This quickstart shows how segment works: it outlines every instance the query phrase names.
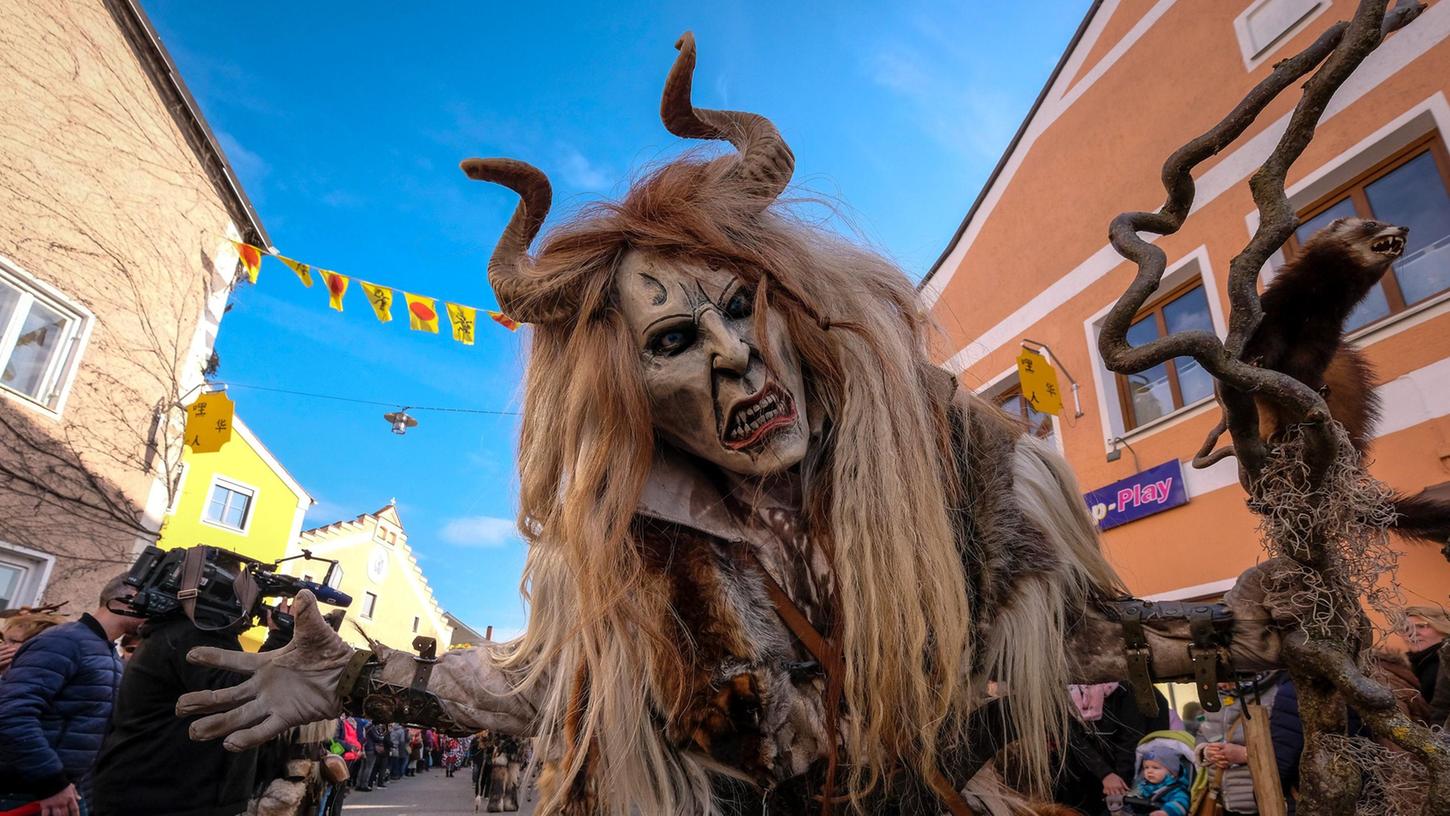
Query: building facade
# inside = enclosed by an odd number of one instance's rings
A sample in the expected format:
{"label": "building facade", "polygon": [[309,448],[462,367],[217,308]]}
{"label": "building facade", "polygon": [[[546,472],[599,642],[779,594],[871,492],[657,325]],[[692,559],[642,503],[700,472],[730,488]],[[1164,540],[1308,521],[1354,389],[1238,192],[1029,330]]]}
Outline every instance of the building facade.
{"label": "building facade", "polygon": [[[1355,11],[1352,0],[1102,0],[1094,3],[1042,95],[921,289],[938,329],[935,354],[964,384],[1021,416],[1061,448],[1087,491],[1112,486],[1097,509],[1108,523],[1123,520],[1122,504],[1164,507],[1105,531],[1107,553],[1135,594],[1162,599],[1215,597],[1263,554],[1231,460],[1197,471],[1189,462],[1219,416],[1208,374],[1186,357],[1129,378],[1106,371],[1096,349],[1099,326],[1136,271],[1106,244],[1107,225],[1120,211],[1157,209],[1164,197],[1158,171],[1172,151],[1218,122],[1273,66]],[[1371,451],[1373,474],[1407,494],[1450,481],[1450,162],[1445,151],[1450,121],[1450,4],[1442,0],[1381,46],[1335,96],[1311,145],[1289,175],[1287,191],[1304,222],[1297,239],[1273,258],[1261,277],[1267,283],[1305,235],[1339,216],[1358,215],[1410,226],[1409,247],[1352,320],[1352,340],[1374,363],[1385,408]],[[1268,107],[1241,140],[1195,170],[1198,197],[1181,232],[1156,240],[1170,261],[1161,288],[1128,333],[1132,343],[1186,328],[1226,334],[1228,265],[1253,234],[1258,216],[1246,182],[1282,133],[1298,94],[1293,89]],[[1436,546],[1395,540],[1408,603],[1445,603],[1450,589],[1450,568]],[[1021,399],[1015,362],[1024,347],[1043,348],[1061,376],[1065,409],[1057,416],[1038,415]]]}
{"label": "building facade", "polygon": [[199,390],[238,265],[231,237],[268,247],[269,241],[219,147],[151,26],[134,0],[76,0],[56,4],[0,0],[0,110],[0,364],[0,607],[63,599],[87,609],[104,581],[127,567],[140,547],[155,541],[180,473],[183,403]]}
{"label": "building facade", "polygon": [[[165,549],[206,545],[222,548],[262,562],[277,562],[294,550],[305,514],[315,501],[238,416],[232,417],[233,437],[216,452],[197,453],[188,448],[183,454],[177,486],[165,516],[158,545]],[[255,651],[265,638],[265,630],[259,627],[243,635],[243,645]]]}
{"label": "building facade", "polygon": [[337,561],[328,581],[329,565],[318,560],[290,560],[283,565],[284,573],[324,582],[350,595],[353,599],[340,635],[355,646],[367,646],[367,639],[357,631],[357,624],[372,638],[394,648],[409,650],[416,636],[435,637],[439,653],[450,647],[453,628],[436,599],[407,541],[407,535],[395,504],[391,503],[376,511],[302,532],[288,554],[297,556],[305,549],[317,558]]}

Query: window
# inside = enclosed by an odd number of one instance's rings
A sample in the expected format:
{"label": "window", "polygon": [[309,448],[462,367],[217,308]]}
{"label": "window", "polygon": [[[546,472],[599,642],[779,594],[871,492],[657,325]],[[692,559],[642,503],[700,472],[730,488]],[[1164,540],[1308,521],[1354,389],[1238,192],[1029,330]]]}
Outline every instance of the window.
{"label": "window", "polygon": [[218,479],[213,484],[210,496],[204,511],[203,520],[208,523],[241,532],[245,531],[250,520],[252,503],[255,497],[255,490],[235,483]]}
{"label": "window", "polygon": [[388,544],[396,545],[398,541],[398,537],[396,531],[389,531],[388,536]]}
{"label": "window", "polygon": [[416,634],[419,630],[420,620],[418,616],[414,616],[412,620],[412,633]]}
{"label": "window", "polygon": [[0,266],[0,388],[22,396],[49,409],[57,409],[68,372],[74,367],[73,350],[83,324],[81,312],[40,292],[6,267]]}
{"label": "window", "polygon": [[48,579],[53,557],[23,548],[0,543],[0,609],[34,605],[39,602]]}
{"label": "window", "polygon": [[[1116,376],[1125,430],[1131,430],[1211,396],[1213,392],[1213,379],[1193,358],[1179,357],[1137,374]],[[1171,333],[1193,330],[1215,332],[1205,289],[1200,280],[1193,280],[1141,314],[1128,330],[1127,341],[1135,347]]]}
{"label": "window", "polygon": [[1274,51],[1294,34],[1303,29],[1312,19],[1325,11],[1331,4],[1322,0],[1257,0],[1235,19],[1235,27],[1245,64],[1250,70],[1262,63]]}
{"label": "window", "polygon": [[331,566],[329,574],[326,580],[326,585],[334,589],[340,589],[343,577],[343,569],[338,563]]}
{"label": "window", "polygon": [[1443,142],[1435,135],[1419,141],[1309,207],[1301,215],[1301,225],[1290,240],[1289,251],[1294,254],[1304,240],[1339,217],[1365,217],[1410,228],[1406,250],[1346,321],[1346,330],[1355,330],[1397,313],[1450,289],[1450,161]]}
{"label": "window", "polygon": [[364,619],[371,620],[374,615],[378,597],[374,592],[364,591],[363,606],[359,616]]}
{"label": "window", "polygon": [[1051,415],[1038,412],[1022,395],[1020,385],[1015,385],[995,398],[996,404],[1011,416],[1020,418],[1030,432],[1036,436],[1045,440],[1052,440],[1054,431]]}

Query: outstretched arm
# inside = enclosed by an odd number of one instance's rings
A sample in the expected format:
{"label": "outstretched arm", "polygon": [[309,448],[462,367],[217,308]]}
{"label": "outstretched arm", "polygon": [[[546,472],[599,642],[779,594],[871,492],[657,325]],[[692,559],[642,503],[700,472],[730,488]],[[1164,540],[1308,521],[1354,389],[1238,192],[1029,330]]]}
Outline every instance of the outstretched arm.
{"label": "outstretched arm", "polygon": [[325,623],[310,592],[303,591],[294,601],[295,634],[291,644],[271,652],[254,654],[201,647],[189,652],[189,662],[251,675],[236,687],[187,693],[177,701],[178,716],[206,714],[191,725],[190,736],[201,741],[225,737],[225,747],[236,752],[254,747],[294,726],[338,716],[345,706],[384,719],[405,718],[418,725],[453,725],[463,729],[493,729],[519,734],[529,732],[535,708],[494,663],[485,648],[449,652],[432,664],[431,673],[419,684],[418,662],[412,654],[380,646],[377,654],[352,649]]}

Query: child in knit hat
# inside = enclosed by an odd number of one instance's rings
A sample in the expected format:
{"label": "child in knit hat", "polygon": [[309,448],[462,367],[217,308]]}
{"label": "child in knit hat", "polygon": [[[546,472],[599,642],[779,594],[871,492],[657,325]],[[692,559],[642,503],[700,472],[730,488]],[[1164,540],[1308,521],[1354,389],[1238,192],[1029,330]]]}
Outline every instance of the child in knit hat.
{"label": "child in knit hat", "polygon": [[1144,736],[1137,746],[1134,786],[1123,799],[1124,810],[1142,816],[1187,816],[1191,801],[1191,789],[1195,773],[1193,738],[1184,731],[1155,731]]}

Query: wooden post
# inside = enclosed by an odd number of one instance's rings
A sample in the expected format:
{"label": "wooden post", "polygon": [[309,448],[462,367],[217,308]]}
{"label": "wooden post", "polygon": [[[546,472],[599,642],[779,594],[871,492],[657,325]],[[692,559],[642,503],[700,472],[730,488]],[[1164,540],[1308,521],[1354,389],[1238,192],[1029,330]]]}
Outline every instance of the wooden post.
{"label": "wooden post", "polygon": [[1245,741],[1254,790],[1260,816],[1286,816],[1286,804],[1280,780],[1270,732],[1269,711],[1261,705],[1248,704],[1245,700],[1246,715],[1243,722]]}

